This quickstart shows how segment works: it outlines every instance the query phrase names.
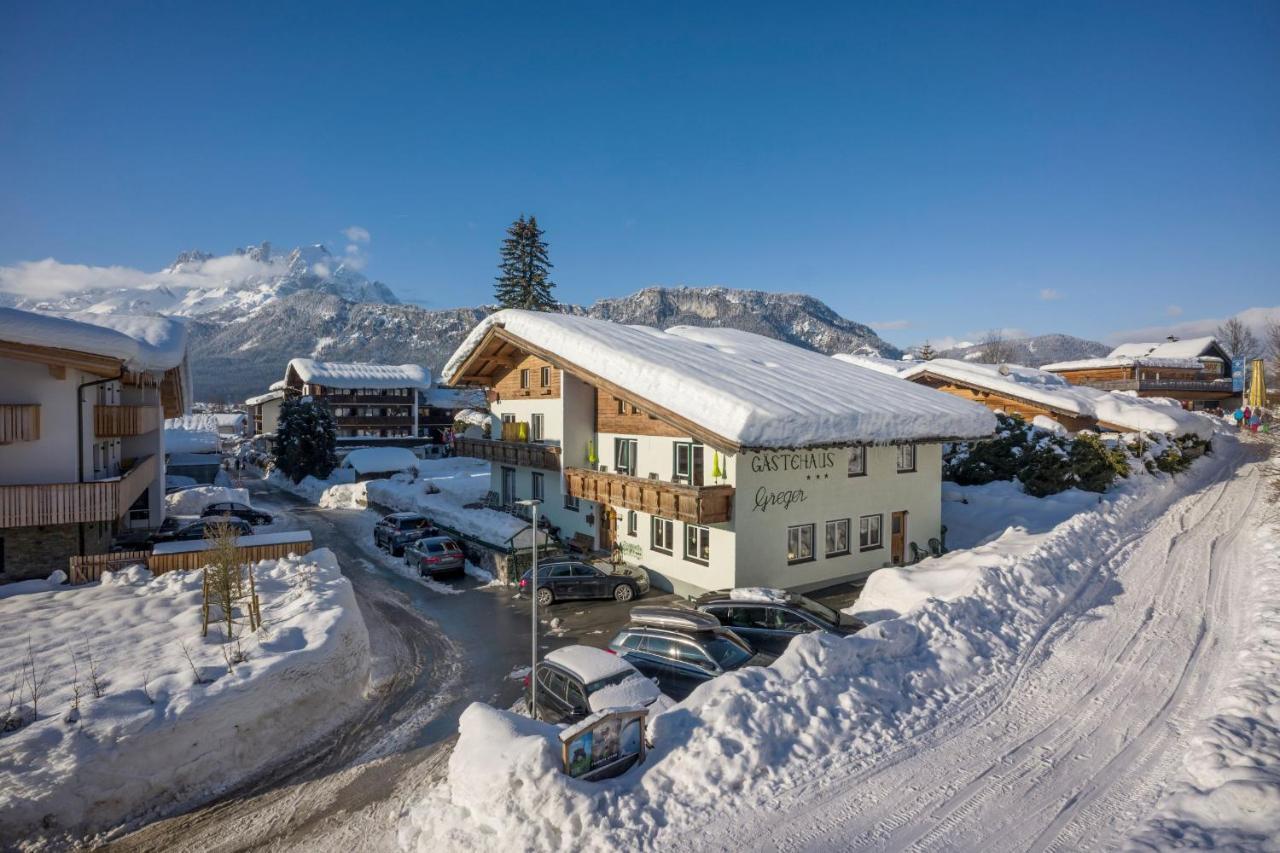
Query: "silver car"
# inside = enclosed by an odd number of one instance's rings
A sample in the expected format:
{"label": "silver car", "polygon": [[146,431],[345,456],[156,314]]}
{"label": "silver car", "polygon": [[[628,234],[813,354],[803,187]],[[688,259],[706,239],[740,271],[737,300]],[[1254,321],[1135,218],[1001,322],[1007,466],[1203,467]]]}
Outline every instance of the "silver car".
{"label": "silver car", "polygon": [[463,574],[465,567],[465,557],[463,551],[454,540],[445,536],[434,536],[420,539],[404,548],[404,558],[407,565],[416,567],[422,577],[432,577],[449,574]]}

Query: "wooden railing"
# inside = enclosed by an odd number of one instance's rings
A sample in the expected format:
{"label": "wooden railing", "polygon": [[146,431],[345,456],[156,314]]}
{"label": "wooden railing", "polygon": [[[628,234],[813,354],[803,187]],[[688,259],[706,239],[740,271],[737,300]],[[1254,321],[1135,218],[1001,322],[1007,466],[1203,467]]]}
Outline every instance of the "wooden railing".
{"label": "wooden railing", "polygon": [[507,465],[537,468],[546,470],[557,471],[561,468],[560,448],[553,446],[526,442],[468,438],[455,438],[454,445],[457,455],[483,459]]}
{"label": "wooden railing", "polygon": [[588,500],[695,524],[710,524],[731,521],[734,491],[732,485],[695,486],[594,471],[581,468],[566,468],[564,474],[569,494],[580,499]]}
{"label": "wooden railing", "polygon": [[[203,541],[195,541],[192,549],[169,553],[157,553],[145,551],[133,551],[70,557],[69,581],[72,585],[99,581],[103,571],[115,571],[137,564],[144,564],[154,576],[177,570],[198,570],[209,562],[209,544]],[[291,537],[291,541],[259,543],[254,540],[268,537],[243,537],[248,544],[237,544],[237,557],[245,563],[285,557],[290,554],[303,555],[312,551],[312,541],[308,534]]]}
{"label": "wooden railing", "polygon": [[105,480],[77,483],[33,484],[0,486],[0,528],[115,520],[123,516],[138,497],[155,481],[158,463],[156,457],[148,456],[139,460],[121,477]]}
{"label": "wooden railing", "polygon": [[159,428],[159,408],[155,405],[94,405],[94,434],[99,437],[119,437],[140,435],[151,432]]}
{"label": "wooden railing", "polygon": [[1144,379],[1082,381],[1076,381],[1072,383],[1104,390],[1124,391],[1139,390],[1155,390],[1213,392],[1231,393],[1231,380],[1222,378],[1214,379]]}
{"label": "wooden railing", "polygon": [[5,444],[22,441],[34,441],[40,438],[40,404],[0,404],[0,444]]}

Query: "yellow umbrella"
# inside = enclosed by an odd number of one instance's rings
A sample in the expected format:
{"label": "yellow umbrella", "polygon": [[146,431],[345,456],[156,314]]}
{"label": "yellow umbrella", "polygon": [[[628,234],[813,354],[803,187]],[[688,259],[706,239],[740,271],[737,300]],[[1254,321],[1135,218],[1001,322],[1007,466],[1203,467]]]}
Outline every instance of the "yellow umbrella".
{"label": "yellow umbrella", "polygon": [[1250,374],[1250,381],[1248,391],[1248,404],[1252,407],[1266,406],[1266,395],[1264,363],[1262,359],[1255,359],[1251,361]]}

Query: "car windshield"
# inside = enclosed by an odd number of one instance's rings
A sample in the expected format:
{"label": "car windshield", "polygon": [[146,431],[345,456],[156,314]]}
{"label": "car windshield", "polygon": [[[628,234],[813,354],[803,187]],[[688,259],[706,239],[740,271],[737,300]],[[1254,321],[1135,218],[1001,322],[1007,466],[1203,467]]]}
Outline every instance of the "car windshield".
{"label": "car windshield", "polygon": [[715,637],[703,643],[702,647],[716,662],[723,669],[728,670],[741,665],[751,658],[752,654],[737,643],[722,635],[716,635]]}
{"label": "car windshield", "polygon": [[840,624],[840,617],[834,610],[802,596],[796,596],[791,603],[798,608],[828,624],[835,625]]}
{"label": "car windshield", "polygon": [[588,694],[593,693],[602,688],[619,684],[636,674],[634,670],[624,669],[614,674],[590,683],[587,687]]}

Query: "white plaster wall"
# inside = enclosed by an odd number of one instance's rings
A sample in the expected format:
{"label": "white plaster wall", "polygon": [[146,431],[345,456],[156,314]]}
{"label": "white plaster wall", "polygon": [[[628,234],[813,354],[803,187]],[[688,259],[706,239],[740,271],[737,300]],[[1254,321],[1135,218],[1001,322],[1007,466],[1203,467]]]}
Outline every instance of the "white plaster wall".
{"label": "white plaster wall", "polygon": [[[76,389],[80,383],[98,378],[71,369],[67,370],[64,379],[55,379],[44,364],[0,358],[0,403],[40,404],[40,439],[33,442],[17,442],[0,446],[0,484],[33,484],[77,482]],[[87,403],[84,407],[84,440],[87,448],[93,437],[92,406]],[[92,457],[86,452],[86,464],[92,476]],[[86,391],[86,400],[92,396]]]}
{"label": "white plaster wall", "polygon": [[706,525],[710,531],[710,559],[707,565],[684,559],[685,523],[673,521],[674,544],[670,555],[651,548],[651,515],[637,511],[637,535],[633,537],[626,534],[627,509],[618,509],[617,541],[623,546],[624,559],[630,564],[641,565],[659,575],[652,578],[659,588],[670,588],[679,594],[692,595],[711,590],[727,588],[734,586],[735,536],[732,523]]}

